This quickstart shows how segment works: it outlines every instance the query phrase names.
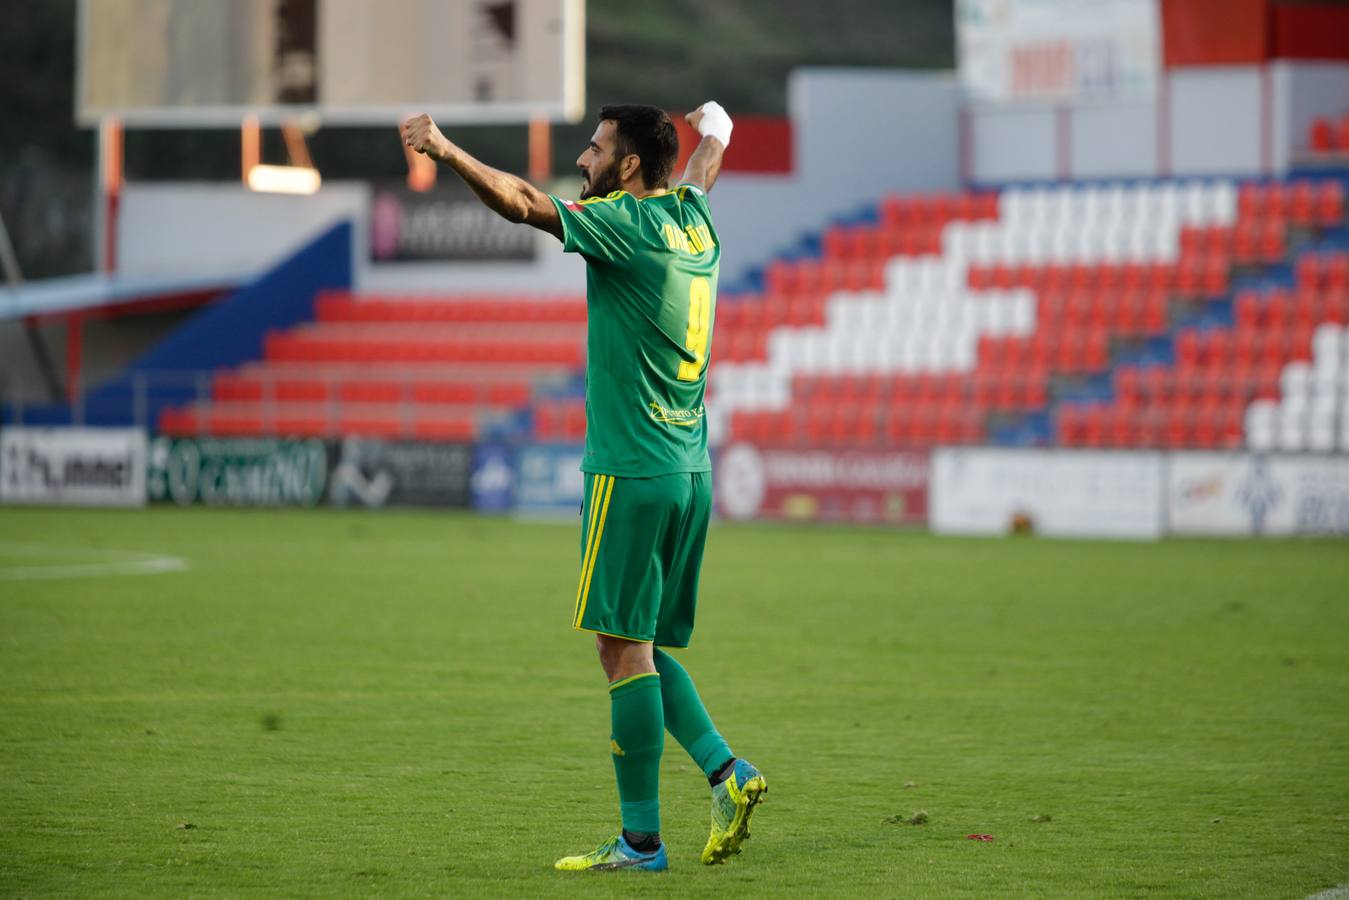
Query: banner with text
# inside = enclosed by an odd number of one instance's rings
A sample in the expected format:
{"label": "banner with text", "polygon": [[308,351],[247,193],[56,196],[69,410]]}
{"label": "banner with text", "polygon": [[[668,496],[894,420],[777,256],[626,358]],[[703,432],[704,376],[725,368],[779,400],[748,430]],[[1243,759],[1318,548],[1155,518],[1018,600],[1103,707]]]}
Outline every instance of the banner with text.
{"label": "banner with text", "polygon": [[341,441],[329,480],[329,503],[338,506],[382,507],[403,505],[468,507],[471,501],[470,484],[473,450],[468,444],[395,442],[349,436]]}
{"label": "banner with text", "polygon": [[534,259],[536,231],[509,222],[488,208],[454,178],[425,193],[398,186],[380,187],[373,191],[370,223],[371,259],[375,262],[445,261],[526,261]]}
{"label": "banner with text", "polygon": [[1021,529],[1052,536],[1156,539],[1163,533],[1163,455],[1150,452],[1027,450],[992,448],[941,448],[933,453],[931,504],[931,526],[936,533],[1001,534]]}
{"label": "banner with text", "polygon": [[0,430],[0,502],[18,504],[86,505],[99,506],[139,506],[146,502],[145,470],[147,449],[146,434],[142,429],[108,428],[40,428],[13,427]]}
{"label": "banner with text", "polygon": [[313,507],[325,497],[328,482],[330,449],[321,439],[296,440],[261,438],[157,438],[150,445],[146,487],[151,501],[171,501],[185,507],[199,502],[209,506],[282,506]]}
{"label": "banner with text", "polygon": [[516,477],[514,449],[504,444],[488,443],[474,447],[473,471],[471,478],[472,504],[476,511],[488,513],[502,513],[511,511],[515,503]]}
{"label": "banner with text", "polygon": [[543,444],[520,447],[517,452],[514,497],[517,511],[526,514],[552,514],[579,515],[584,491],[583,473],[579,469],[585,448],[578,444]]}
{"label": "banner with text", "polygon": [[864,451],[760,447],[738,442],[726,448],[718,457],[714,482],[718,513],[730,519],[762,519],[873,524],[921,524],[926,520],[929,465],[928,454],[903,451]]}
{"label": "banner with text", "polygon": [[1161,68],[1161,30],[1157,0],[956,0],[957,51],[960,80],[974,100],[993,103],[1024,101],[1097,100],[1152,96]]}
{"label": "banner with text", "polygon": [[1188,452],[1169,455],[1168,521],[1171,533],[1195,535],[1332,535],[1349,536],[1349,456],[1292,456]]}

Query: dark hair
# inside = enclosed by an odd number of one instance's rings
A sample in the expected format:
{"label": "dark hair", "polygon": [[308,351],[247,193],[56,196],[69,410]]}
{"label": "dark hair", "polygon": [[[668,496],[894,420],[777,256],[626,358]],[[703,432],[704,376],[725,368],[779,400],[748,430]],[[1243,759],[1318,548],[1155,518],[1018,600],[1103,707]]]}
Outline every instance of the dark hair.
{"label": "dark hair", "polygon": [[615,121],[617,144],[616,151],[618,160],[632,153],[639,156],[645,188],[666,187],[679,152],[676,130],[668,115],[659,108],[642,105],[606,105],[599,110],[600,121],[609,120]]}

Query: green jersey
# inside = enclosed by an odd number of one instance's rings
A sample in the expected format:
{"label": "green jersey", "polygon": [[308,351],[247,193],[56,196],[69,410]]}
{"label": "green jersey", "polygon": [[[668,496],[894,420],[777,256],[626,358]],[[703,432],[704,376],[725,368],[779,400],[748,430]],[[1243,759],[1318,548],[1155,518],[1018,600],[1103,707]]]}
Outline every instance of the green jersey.
{"label": "green jersey", "polygon": [[586,436],[582,471],[624,477],[647,477],[710,470],[704,409],[707,366],[711,343],[720,250],[705,195],[696,187],[685,185],[671,191],[639,199],[625,191],[578,202],[552,198],[563,223],[564,251],[581,253],[587,260],[587,333]]}

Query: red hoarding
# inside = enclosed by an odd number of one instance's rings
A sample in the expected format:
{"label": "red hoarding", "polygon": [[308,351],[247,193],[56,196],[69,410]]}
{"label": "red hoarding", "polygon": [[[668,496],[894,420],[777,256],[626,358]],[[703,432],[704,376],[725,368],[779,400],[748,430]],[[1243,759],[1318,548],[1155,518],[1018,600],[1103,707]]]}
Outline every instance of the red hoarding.
{"label": "red hoarding", "polygon": [[1261,63],[1268,57],[1268,0],[1162,0],[1164,62],[1167,67],[1208,65],[1231,65]]}
{"label": "red hoarding", "polygon": [[763,447],[743,442],[727,446],[718,456],[714,479],[718,512],[725,518],[878,524],[924,524],[927,519],[929,456],[926,452]]}
{"label": "red hoarding", "polygon": [[[785,118],[733,114],[735,126],[731,144],[726,150],[722,171],[729,172],[768,174],[790,174],[793,170],[793,142],[791,121]],[[671,113],[678,134],[680,153],[674,171],[681,174],[701,138],[685,120],[682,113]]]}

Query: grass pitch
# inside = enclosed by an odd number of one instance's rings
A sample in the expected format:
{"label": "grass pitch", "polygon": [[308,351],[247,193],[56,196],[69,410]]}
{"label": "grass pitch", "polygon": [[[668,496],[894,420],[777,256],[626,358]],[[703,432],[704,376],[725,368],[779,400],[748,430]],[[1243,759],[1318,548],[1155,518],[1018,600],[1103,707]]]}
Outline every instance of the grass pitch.
{"label": "grass pitch", "polygon": [[[579,555],[577,529],[445,514],[234,511],[3,511],[0,528],[0,895],[611,896],[1090,896],[1299,897],[1349,881],[1349,554],[1344,543],[1172,541],[1158,545],[935,538],[914,533],[720,526],[712,530],[695,645],[682,656],[732,747],[765,770],[771,789],[744,854],[722,868],[697,865],[707,821],[707,786],[677,744],[668,743],[663,770],[664,822],[673,865],[669,875],[553,873],[554,857],[591,848],[616,828],[617,807],[608,752],[608,702],[589,638],[569,629]],[[186,560],[187,570],[150,575],[108,574],[122,567],[168,555]],[[92,566],[82,577],[42,579],[41,568]]]}

